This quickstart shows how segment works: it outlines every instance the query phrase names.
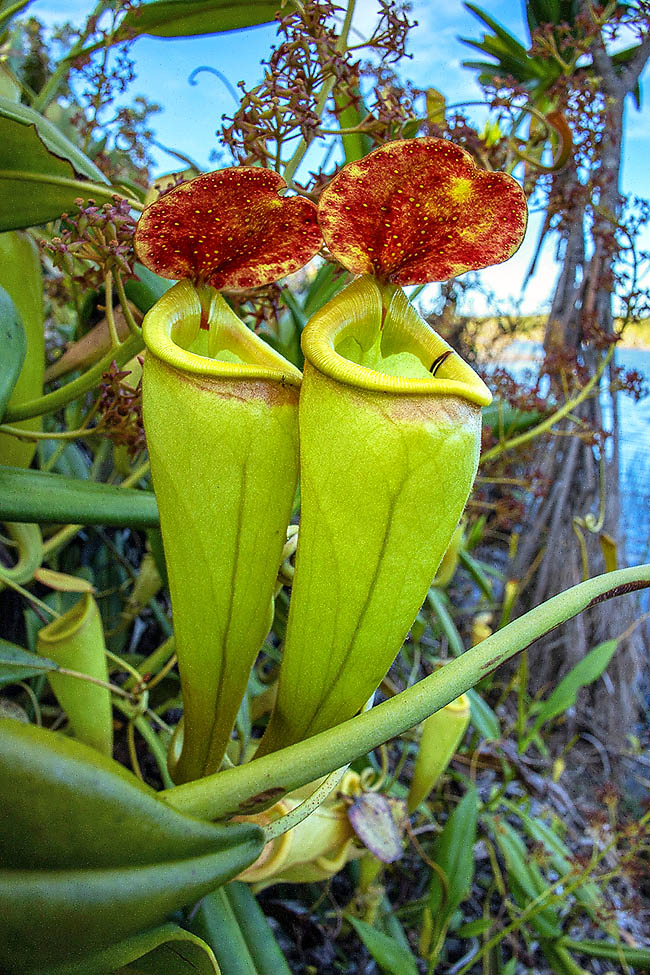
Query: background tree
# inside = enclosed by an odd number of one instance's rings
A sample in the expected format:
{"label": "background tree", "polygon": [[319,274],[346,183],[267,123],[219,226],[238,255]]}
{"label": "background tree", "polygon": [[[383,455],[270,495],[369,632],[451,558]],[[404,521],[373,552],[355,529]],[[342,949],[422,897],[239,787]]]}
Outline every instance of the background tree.
{"label": "background tree", "polygon": [[[620,179],[626,105],[630,95],[640,107],[639,79],[650,54],[650,8],[646,2],[594,4],[587,0],[527,0],[528,46],[522,44],[478,6],[466,5],[490,30],[480,41],[464,40],[493,60],[465,62],[480,73],[478,78],[492,99],[508,99],[523,108],[510,135],[526,135],[527,151],[537,149],[538,157],[549,136],[536,116],[525,113],[528,105],[561,126],[568,124],[572,141],[570,158],[562,169],[545,173],[527,166],[526,179],[530,190],[544,207],[544,217],[531,273],[548,234],[556,234],[560,268],[546,324],[544,372],[551,378],[551,391],[561,398],[585,384],[598,370],[606,370],[609,386],[583,403],[561,431],[566,434],[540,446],[539,466],[549,492],[532,501],[529,521],[513,569],[514,577],[531,579],[525,602],[536,604],[587,574],[595,574],[623,554],[620,526],[618,392],[621,386],[613,348],[627,319],[643,312],[643,298],[624,260],[634,246],[628,225],[635,222],[632,205],[621,196]],[[550,641],[536,668],[535,684],[546,685],[599,642],[620,635],[632,621],[635,601],[629,598],[625,616],[600,610],[571,626],[570,636]],[[623,644],[610,671],[617,689],[612,695],[602,686],[592,691],[590,716],[616,747],[637,708],[634,690],[640,644],[634,633]],[[612,415],[611,438],[606,448],[603,432],[603,407]],[[617,297],[624,307],[622,324],[617,327],[613,304]]]}

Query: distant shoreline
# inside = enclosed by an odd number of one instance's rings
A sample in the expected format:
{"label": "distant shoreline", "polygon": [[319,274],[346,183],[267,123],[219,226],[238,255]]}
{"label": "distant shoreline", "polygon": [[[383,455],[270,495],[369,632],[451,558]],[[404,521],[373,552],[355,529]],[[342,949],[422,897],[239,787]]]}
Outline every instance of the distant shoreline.
{"label": "distant shoreline", "polygon": [[[510,318],[501,318],[491,317],[483,320],[467,317],[469,328],[473,322],[478,326],[475,342],[479,353],[490,358],[501,358],[508,348],[518,342],[533,342],[541,345],[544,339],[545,321],[544,316],[523,316],[517,320],[514,316]],[[634,322],[627,325],[622,338],[617,344],[618,348],[650,350],[650,318],[639,322]],[[506,324],[500,326],[499,322]]]}

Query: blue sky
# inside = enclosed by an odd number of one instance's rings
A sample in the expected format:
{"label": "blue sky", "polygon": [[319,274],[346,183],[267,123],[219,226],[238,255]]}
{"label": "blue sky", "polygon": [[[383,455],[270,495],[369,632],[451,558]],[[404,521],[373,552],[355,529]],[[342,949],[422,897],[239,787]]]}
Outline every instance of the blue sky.
{"label": "blue sky", "polygon": [[[159,142],[178,148],[209,170],[209,152],[217,146],[215,134],[223,113],[231,113],[235,103],[225,87],[211,74],[200,75],[197,86],[189,85],[189,75],[197,66],[210,65],[222,72],[234,86],[241,80],[252,86],[261,76],[260,62],[267,54],[276,33],[272,25],[241,32],[195,38],[167,40],[144,37],[137,40],[132,49],[138,75],[130,93],[143,94],[162,105],[165,110],[153,120]],[[410,36],[409,50],[414,57],[403,63],[402,74],[421,87],[434,87],[442,91],[450,103],[480,97],[474,73],[461,67],[462,60],[473,57],[472,50],[461,43],[458,36],[481,38],[481,24],[456,0],[414,0],[412,15],[419,23]],[[627,108],[626,149],[622,179],[623,191],[641,196],[648,195],[648,159],[650,155],[650,114],[646,106],[638,113],[631,102]],[[521,250],[505,265],[482,272],[485,285],[505,300],[517,294],[536,242],[538,222],[533,219]],[[34,0],[28,11],[49,25],[69,20],[79,22],[95,5],[88,0]],[[529,312],[543,310],[551,295],[557,271],[549,245],[536,275],[527,290],[522,310]],[[526,36],[521,5],[510,0],[483,0],[479,5],[523,40]],[[367,37],[376,17],[377,0],[357,0],[353,28]],[[176,161],[160,154],[160,172],[176,168]],[[650,233],[643,240],[643,247],[650,250]]]}

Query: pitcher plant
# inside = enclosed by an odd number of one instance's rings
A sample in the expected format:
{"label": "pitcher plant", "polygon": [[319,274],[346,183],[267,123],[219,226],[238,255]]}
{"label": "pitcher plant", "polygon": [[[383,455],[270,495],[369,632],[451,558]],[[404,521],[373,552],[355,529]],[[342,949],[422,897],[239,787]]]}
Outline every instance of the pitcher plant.
{"label": "pitcher plant", "polygon": [[[458,526],[479,465],[482,409],[492,398],[484,382],[420,316],[403,289],[507,261],[523,240],[527,211],[524,193],[511,175],[479,169],[468,152],[444,139],[422,138],[389,143],[343,168],[315,201],[289,192],[281,176],[264,167],[233,166],[167,188],[143,211],[135,235],[135,252],[143,267],[173,284],[130,329],[117,368],[146,345],[143,369],[143,416],[155,495],[137,527],[161,527],[165,560],[150,537],[157,589],[168,572],[174,634],[118,687],[110,678],[120,660],[108,647],[91,592],[39,632],[38,656],[13,646],[11,662],[25,677],[44,673],[70,720],[64,734],[0,718],[0,780],[7,798],[0,815],[9,848],[0,870],[0,967],[11,973],[117,972],[146,957],[153,966],[165,944],[180,944],[219,972],[207,936],[237,963],[256,956],[256,907],[246,886],[327,878],[364,853],[365,815],[381,820],[390,839],[384,861],[399,857],[402,837],[394,812],[362,766],[348,772],[349,764],[396,736],[423,723],[408,811],[424,802],[458,747],[468,723],[468,690],[553,627],[603,599],[650,585],[650,567],[621,570],[587,580],[496,631],[419,682],[373,707],[374,694],[400,651],[453,537],[455,561],[461,533]],[[232,308],[245,294],[305,267],[318,253],[336,264],[347,285],[312,315],[303,332],[304,373],[245,325]],[[164,787],[157,793],[112,758],[113,718],[138,728],[158,760]],[[148,690],[171,669],[176,650],[184,712],[172,735],[157,733],[144,718]],[[283,647],[266,645],[277,664],[251,718],[252,670],[272,624],[275,595],[292,584]],[[121,501],[94,484],[84,504],[110,496],[112,524],[120,524]],[[38,613],[58,615],[50,604],[36,599]],[[204,898],[190,917],[178,911]],[[14,510],[25,510],[17,491]],[[148,684],[148,667],[160,675]]]}

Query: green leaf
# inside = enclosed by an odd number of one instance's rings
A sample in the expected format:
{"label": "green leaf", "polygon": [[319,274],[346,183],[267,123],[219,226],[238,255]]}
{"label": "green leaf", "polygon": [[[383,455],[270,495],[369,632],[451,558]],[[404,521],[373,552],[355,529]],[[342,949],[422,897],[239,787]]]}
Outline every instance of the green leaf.
{"label": "green leaf", "polygon": [[561,947],[569,948],[573,951],[594,957],[609,959],[620,963],[624,959],[627,964],[643,971],[650,971],[650,948],[635,948],[623,943],[615,943],[603,940],[577,939],[562,938],[560,942]]}
{"label": "green leaf", "polygon": [[325,262],[319,269],[307,292],[303,309],[305,317],[308,320],[338,293],[347,284],[348,276],[341,273],[337,266],[330,262]]}
{"label": "green leaf", "polygon": [[174,285],[172,280],[164,279],[137,262],[133,267],[138,277],[129,279],[124,285],[127,296],[143,314],[149,311],[161,296]]}
{"label": "green leaf", "polygon": [[[491,827],[495,841],[504,856],[512,890],[519,907],[525,908],[548,890],[550,883],[546,880],[541,871],[532,860],[525,844],[516,831],[505,820],[485,817]],[[545,903],[537,912],[530,917],[529,922],[543,938],[557,939],[562,933],[557,910],[551,903]]]}
{"label": "green leaf", "polygon": [[418,970],[415,958],[410,950],[388,935],[381,932],[366,922],[347,914],[346,919],[351,924],[369,952],[380,968],[387,975],[417,975]]}
{"label": "green leaf", "polygon": [[[535,842],[543,844],[548,852],[552,863],[556,871],[561,875],[568,874],[575,865],[571,851],[553,829],[546,824],[539,816],[532,817],[516,804],[506,799],[502,799],[504,806],[512,813],[520,818],[527,833]],[[598,885],[588,880],[574,890],[574,894],[587,910],[592,911],[602,906],[603,900]]]}
{"label": "green leaf", "polygon": [[263,912],[249,886],[245,883],[234,881],[225,888],[230,905],[259,975],[291,975],[291,971]]}
{"label": "green leaf", "polygon": [[37,225],[59,217],[63,212],[73,209],[75,198],[110,200],[114,192],[102,172],[43,116],[23,105],[0,97],[0,230],[9,230]]}
{"label": "green leaf", "polygon": [[437,837],[432,850],[432,858],[446,878],[446,887],[439,875],[434,872],[431,881],[428,906],[433,919],[434,929],[433,944],[440,941],[454,912],[469,895],[474,874],[474,853],[479,805],[478,792],[471,786],[449,818],[442,833]]}
{"label": "green leaf", "polygon": [[260,975],[257,969],[228,897],[226,888],[221,887],[203,898],[197,910],[192,917],[190,929],[208,943],[214,952],[220,966],[226,975]]}
{"label": "green leaf", "polygon": [[537,410],[523,410],[513,406],[497,396],[489,406],[483,408],[482,417],[484,425],[491,428],[501,437],[523,432],[537,424],[544,418],[545,414]]}
{"label": "green leaf", "polygon": [[482,917],[462,925],[455,933],[458,937],[465,938],[470,938],[475,937],[489,930],[493,922],[492,917]]}
{"label": "green leaf", "polygon": [[[362,99],[358,86],[337,85],[334,91],[334,97],[338,110],[338,124],[341,129],[358,127],[369,113]],[[369,153],[373,147],[372,139],[365,133],[359,132],[341,136],[346,163],[357,161]],[[359,106],[355,105],[355,100]]]}
{"label": "green leaf", "polygon": [[128,12],[120,26],[120,36],[128,32],[130,36],[146,34],[161,37],[181,37],[220,33],[248,28],[271,22],[275,19],[278,10],[282,5],[280,0],[247,0],[246,4],[238,0],[153,0],[136,9]]}
{"label": "green leaf", "polygon": [[27,345],[25,333],[21,319],[12,299],[5,289],[0,286],[0,341],[2,348],[3,365],[0,374],[0,419],[1,419],[19,376],[26,355]]}
{"label": "green leaf", "polygon": [[12,684],[30,677],[50,671],[58,669],[58,665],[53,661],[41,656],[32,653],[5,640],[0,639],[0,687]]}
{"label": "green leaf", "polygon": [[159,523],[156,501],[153,492],[125,488],[78,479],[71,479],[55,473],[0,466],[0,521],[47,523],[96,524],[144,528],[157,527]]}
{"label": "green leaf", "polygon": [[560,682],[547,700],[543,702],[532,727],[522,745],[522,749],[545,723],[564,713],[575,704],[579,690],[597,680],[606,669],[618,645],[618,641],[614,639],[600,644],[585,655]]}
{"label": "green leaf", "polygon": [[471,706],[470,717],[470,721],[472,725],[484,740],[488,741],[501,738],[501,732],[499,720],[492,708],[488,705],[480,694],[473,688],[467,691]]}
{"label": "green leaf", "polygon": [[162,922],[172,911],[193,902],[230,879],[255,860],[264,846],[261,829],[250,824],[219,826],[176,813],[158,799],[156,794],[121,766],[80,743],[34,726],[0,719],[0,848],[0,914],[4,931],[0,946],[0,969],[10,972],[41,973],[50,966],[80,963],[86,958]]}
{"label": "green leaf", "polygon": [[4,32],[7,28],[14,17],[25,9],[33,0],[3,0],[0,3],[0,32]]}
{"label": "green leaf", "polygon": [[[7,422],[12,409],[21,403],[39,396],[42,392],[45,360],[44,339],[43,283],[40,258],[35,241],[23,232],[14,231],[0,234],[0,284],[11,297],[23,326],[26,343],[25,359],[9,400],[2,411]],[[37,446],[35,441],[23,440],[6,434],[0,436],[0,464],[29,468]],[[33,431],[40,430],[42,425],[40,416],[18,425]]]}
{"label": "green leaf", "polygon": [[167,923],[155,929],[136,935],[78,962],[43,970],[39,975],[117,975],[219,975],[219,969],[212,951],[207,944],[195,935],[172,923]]}

